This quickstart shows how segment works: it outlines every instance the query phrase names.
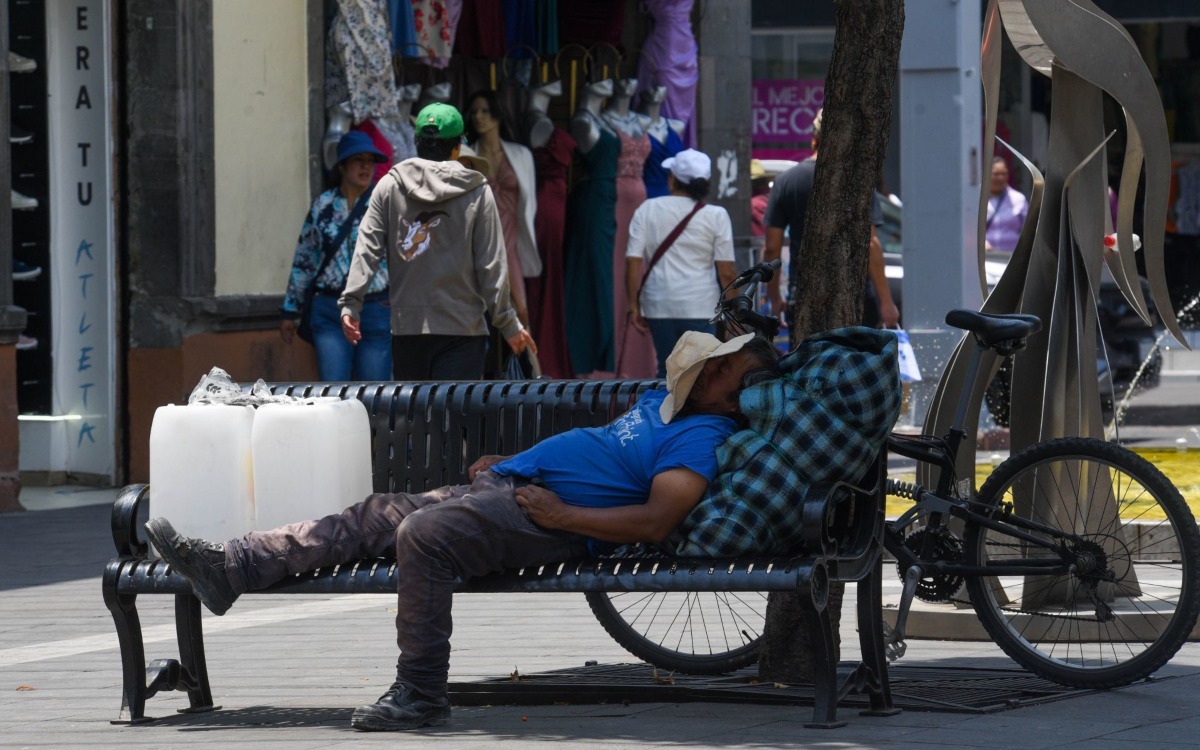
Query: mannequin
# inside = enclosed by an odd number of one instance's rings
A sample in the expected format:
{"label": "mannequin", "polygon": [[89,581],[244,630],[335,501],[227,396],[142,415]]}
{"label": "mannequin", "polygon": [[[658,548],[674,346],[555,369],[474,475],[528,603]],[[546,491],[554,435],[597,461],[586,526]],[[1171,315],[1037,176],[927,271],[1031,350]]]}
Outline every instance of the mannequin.
{"label": "mannequin", "polygon": [[540,278],[526,280],[527,301],[533,336],[539,347],[539,358],[544,374],[555,379],[570,378],[575,374],[571,366],[566,339],[563,250],[566,222],[567,196],[567,180],[575,150],[575,140],[566,130],[556,127],[547,114],[550,99],[563,93],[561,81],[554,81],[531,89],[522,121],[527,142],[532,149],[537,179],[537,197],[538,211],[534,219],[536,245],[542,261],[543,272]]}
{"label": "mannequin", "polygon": [[613,252],[613,262],[616,378],[651,378],[657,372],[657,362],[651,337],[645,332],[629,324],[626,315],[628,308],[624,278],[626,267],[625,255],[629,237],[629,228],[634,212],[646,200],[647,191],[644,179],[644,167],[653,146],[644,128],[642,116],[630,110],[630,102],[639,82],[631,78],[618,81],[613,96],[603,114],[604,119],[618,134],[621,146],[617,164],[615,220],[616,224]]}
{"label": "mannequin", "polygon": [[567,228],[564,291],[570,364],[575,374],[584,377],[612,372],[614,364],[613,254],[616,231],[616,173],[622,140],[601,116],[601,106],[613,93],[613,82],[607,79],[584,86],[579,105],[571,120],[571,131],[586,169],[586,176],[578,180],[569,200]]}
{"label": "mannequin", "polygon": [[601,108],[605,101],[614,94],[613,81],[608,79],[586,85],[581,102],[571,121],[571,132],[577,143],[577,147],[580,153],[586,154],[600,141],[602,130],[612,134],[612,130],[601,117]]}
{"label": "mannequin", "polygon": [[637,79],[623,79],[614,86],[614,92],[603,113],[603,117],[607,124],[614,129],[636,139],[641,138],[645,133],[641,115],[631,111],[630,103],[638,84]]}
{"label": "mannequin", "polygon": [[667,171],[661,167],[663,161],[683,150],[682,135],[685,123],[661,116],[661,106],[666,97],[667,91],[666,87],[661,85],[642,92],[641,97],[642,112],[641,119],[643,127],[651,139],[651,152],[646,162],[643,175],[648,198],[661,197],[669,193],[667,182]]}
{"label": "mannequin", "polygon": [[667,95],[667,87],[660,85],[643,92],[640,98],[643,127],[652,138],[665,142],[668,128],[672,130],[681,138],[686,124],[679,120],[661,116],[661,106]]}
{"label": "mannequin", "polygon": [[465,115],[469,145],[491,165],[489,180],[499,213],[505,242],[513,304],[523,324],[530,325],[524,277],[542,275],[542,264],[534,238],[534,218],[537,212],[536,181],[533,157],[528,148],[511,140],[505,126],[506,118],[498,97],[493,90],[479,90],[468,97]]}
{"label": "mannequin", "polygon": [[529,89],[529,97],[523,119],[524,133],[527,144],[532,150],[546,146],[555,130],[555,126],[547,113],[550,100],[562,94],[562,82],[557,80]]}

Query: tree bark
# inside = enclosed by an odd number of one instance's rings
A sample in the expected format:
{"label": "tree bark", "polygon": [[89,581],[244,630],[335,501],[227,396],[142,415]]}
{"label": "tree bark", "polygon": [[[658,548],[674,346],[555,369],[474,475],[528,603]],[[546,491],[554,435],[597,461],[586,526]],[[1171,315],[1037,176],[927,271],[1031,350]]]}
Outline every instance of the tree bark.
{"label": "tree bark", "polygon": [[[813,333],[860,323],[862,316],[870,234],[870,207],[887,148],[904,17],[903,0],[838,0],[834,49],[826,82],[822,129],[814,180],[798,256],[802,264],[789,313],[791,346]],[[793,594],[770,595],[759,667],[760,680],[785,683],[807,680],[811,674],[809,636],[801,624],[798,598]],[[835,622],[839,622],[843,586],[838,584],[830,595],[830,610]]]}

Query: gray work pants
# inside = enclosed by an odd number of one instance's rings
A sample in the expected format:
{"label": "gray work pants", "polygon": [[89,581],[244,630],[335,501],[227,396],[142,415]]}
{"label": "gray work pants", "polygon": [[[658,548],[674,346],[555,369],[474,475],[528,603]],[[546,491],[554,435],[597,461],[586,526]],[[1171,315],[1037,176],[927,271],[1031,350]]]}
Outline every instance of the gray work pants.
{"label": "gray work pants", "polygon": [[227,575],[238,593],[260,589],[293,574],[374,557],[395,558],[398,568],[397,642],[400,651],[396,678],[429,696],[445,694],[449,665],[452,593],[456,578],[464,580],[502,570],[558,562],[587,554],[586,537],[537,527],[515,501],[514,490],[525,482],[482,471],[471,485],[446,487],[419,494],[374,494],[341,513],[265,531],[253,532],[226,545]]}

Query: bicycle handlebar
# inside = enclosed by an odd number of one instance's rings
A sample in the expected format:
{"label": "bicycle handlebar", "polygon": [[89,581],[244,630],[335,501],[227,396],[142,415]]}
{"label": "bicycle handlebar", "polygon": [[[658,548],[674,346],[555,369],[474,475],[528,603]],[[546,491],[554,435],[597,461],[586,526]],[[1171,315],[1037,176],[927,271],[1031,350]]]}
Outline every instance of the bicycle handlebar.
{"label": "bicycle handlebar", "polygon": [[[722,321],[735,323],[736,327],[744,330],[748,328],[759,334],[772,338],[778,333],[780,326],[779,318],[773,315],[765,315],[756,311],[751,296],[757,284],[770,281],[781,263],[777,259],[772,261],[756,264],[740,274],[722,291],[722,298],[716,306],[713,324]],[[731,289],[743,289],[741,294],[733,297],[725,298]]]}

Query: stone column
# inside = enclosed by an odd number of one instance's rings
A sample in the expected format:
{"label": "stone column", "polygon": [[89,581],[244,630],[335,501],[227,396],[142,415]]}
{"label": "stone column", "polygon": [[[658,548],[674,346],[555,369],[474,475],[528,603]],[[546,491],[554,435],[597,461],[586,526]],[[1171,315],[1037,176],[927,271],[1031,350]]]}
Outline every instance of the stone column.
{"label": "stone column", "polygon": [[942,372],[962,333],[945,325],[945,314],[954,307],[979,308],[982,302],[976,256],[976,216],[980,188],[981,92],[979,73],[981,16],[979,3],[909,3],[900,58],[902,194],[904,201],[903,246],[903,319],[912,341],[924,380],[913,385],[911,397],[917,424],[921,424]]}

